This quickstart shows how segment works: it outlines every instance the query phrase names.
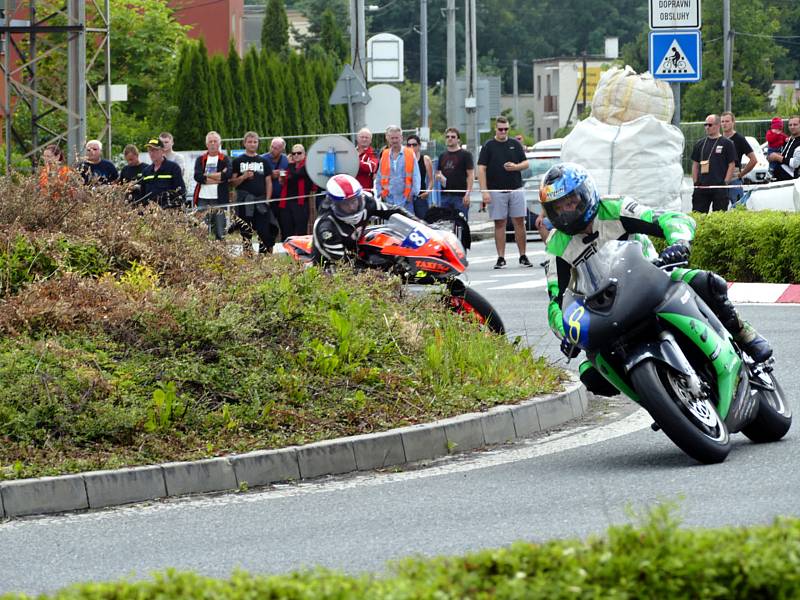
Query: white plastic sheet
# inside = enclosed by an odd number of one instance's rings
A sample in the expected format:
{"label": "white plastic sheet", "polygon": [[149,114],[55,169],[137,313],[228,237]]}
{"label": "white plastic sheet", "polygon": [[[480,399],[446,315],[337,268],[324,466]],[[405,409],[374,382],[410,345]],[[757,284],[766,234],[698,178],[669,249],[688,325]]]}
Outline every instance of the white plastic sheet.
{"label": "white plastic sheet", "polygon": [[685,139],[679,129],[649,114],[628,122],[617,125],[605,124],[592,116],[580,122],[565,139],[562,148],[561,160],[579,163],[591,173],[602,195],[628,195],[647,207],[681,210],[681,187],[683,172],[681,160]]}

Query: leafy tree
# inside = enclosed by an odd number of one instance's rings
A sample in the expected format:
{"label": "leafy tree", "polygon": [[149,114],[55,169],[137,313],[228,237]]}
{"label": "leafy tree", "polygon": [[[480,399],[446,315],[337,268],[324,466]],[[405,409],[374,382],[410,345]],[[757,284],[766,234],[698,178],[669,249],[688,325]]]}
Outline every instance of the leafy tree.
{"label": "leafy tree", "polygon": [[264,19],[261,32],[261,48],[267,51],[278,54],[286,54],[289,49],[289,26],[284,3],[284,0],[267,0]]}
{"label": "leafy tree", "polygon": [[320,28],[319,43],[323,50],[327,53],[329,57],[335,57],[338,63],[343,63],[348,61],[350,52],[349,42],[345,37],[336,21],[335,13],[329,7],[324,10],[322,15]]}
{"label": "leafy tree", "polygon": [[[732,104],[733,110],[739,117],[764,110],[767,104],[767,94],[773,81],[774,63],[784,52],[769,36],[778,31],[777,9],[766,7],[764,0],[731,0],[731,28],[737,31],[739,27],[760,32],[764,37],[737,35],[735,39],[733,58],[733,73]],[[722,0],[708,0],[702,4],[703,15],[703,37],[705,41],[703,48],[703,78],[700,82],[688,85],[682,95],[681,120],[700,120],[710,113],[722,111],[724,94],[721,86],[723,79]]]}
{"label": "leafy tree", "polygon": [[189,42],[185,44],[183,51],[186,55],[180,59],[185,70],[180,74],[176,88],[178,115],[173,128],[176,149],[203,148],[206,133],[213,128],[214,117],[211,113],[212,108],[207,83],[209,75],[208,59],[204,44],[200,42]]}
{"label": "leafy tree", "polygon": [[[309,21],[308,34],[304,35],[294,31],[295,37],[303,47],[307,51],[319,41],[323,34],[324,22],[330,18],[325,13],[331,13],[332,18],[328,26],[332,25],[340,32],[348,32],[350,24],[349,5],[349,0],[300,0],[295,4]],[[346,46],[349,50],[349,34],[345,40]],[[378,32],[368,27],[368,31]],[[346,54],[344,60],[349,58]]]}

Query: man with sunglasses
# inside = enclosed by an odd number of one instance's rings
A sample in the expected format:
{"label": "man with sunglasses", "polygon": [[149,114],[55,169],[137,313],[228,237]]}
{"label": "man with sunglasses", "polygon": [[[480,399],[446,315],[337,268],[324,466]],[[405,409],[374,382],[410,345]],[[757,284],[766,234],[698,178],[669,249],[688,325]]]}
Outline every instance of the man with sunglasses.
{"label": "man with sunglasses", "polygon": [[474,162],[471,153],[461,148],[459,130],[453,127],[448,127],[445,132],[446,144],[446,151],[439,156],[436,177],[441,185],[441,207],[462,212],[467,220],[474,175]]}
{"label": "man with sunglasses", "polygon": [[500,116],[496,118],[496,130],[495,137],[484,144],[481,149],[478,160],[478,177],[482,192],[482,204],[489,207],[489,216],[494,222],[494,236],[498,257],[494,269],[505,268],[506,221],[510,216],[514,229],[514,234],[519,253],[519,265],[525,267],[533,267],[526,254],[526,233],[524,220],[527,212],[521,173],[528,168],[528,162],[521,144],[517,140],[508,137],[509,123],[505,117]]}
{"label": "man with sunglasses", "polygon": [[707,187],[711,186],[725,186],[731,182],[736,164],[736,152],[733,142],[720,133],[721,119],[719,115],[711,114],[706,117],[704,125],[706,136],[698,141],[695,145],[691,155],[692,165],[692,179],[695,186],[692,197],[692,210],[706,214],[711,206],[713,211],[724,211],[728,209],[729,201],[729,191],[723,187]]}

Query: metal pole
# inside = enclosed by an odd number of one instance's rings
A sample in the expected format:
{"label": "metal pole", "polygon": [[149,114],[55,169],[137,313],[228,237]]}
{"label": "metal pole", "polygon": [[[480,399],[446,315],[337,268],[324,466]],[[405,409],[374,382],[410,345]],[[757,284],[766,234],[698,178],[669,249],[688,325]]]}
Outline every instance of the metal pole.
{"label": "metal pole", "polygon": [[105,47],[106,65],[105,72],[107,123],[106,121],[107,133],[107,146],[106,157],[110,159],[112,156],[112,121],[111,78],[111,53],[110,44],[111,40],[110,5],[109,0],[105,0],[104,7],[107,18],[108,19],[106,24],[107,32]]}
{"label": "metal pole", "polygon": [[[11,46],[10,39],[11,34],[7,32],[3,35],[4,67],[4,114],[5,136],[5,171],[8,175],[11,170],[11,150],[12,132],[11,97],[11,87],[12,83],[11,72],[10,50]],[[11,16],[15,9],[15,4],[13,0],[9,0],[6,6],[4,24],[7,28],[10,24]]]}
{"label": "metal pole", "polygon": [[671,82],[670,86],[672,90],[674,98],[674,105],[675,107],[672,122],[672,124],[679,128],[681,120],[681,99],[680,82]]}
{"label": "metal pole", "polygon": [[469,42],[471,46],[471,74],[473,95],[475,99],[476,104],[472,114],[472,134],[474,142],[474,156],[478,156],[478,151],[480,144],[480,140],[478,118],[478,107],[477,103],[478,97],[478,90],[477,51],[476,0],[470,0],[470,38]]}
{"label": "metal pole", "polygon": [[724,107],[724,111],[731,111],[732,63],[731,41],[730,20],[730,0],[723,0],[723,38],[724,44],[723,48],[724,56],[723,58],[724,62],[723,69]]}
{"label": "metal pole", "polygon": [[455,93],[456,69],[456,39],[455,0],[447,0],[447,50],[446,93],[447,107],[446,114],[447,126],[454,126],[456,119]]}
{"label": "metal pole", "polygon": [[[68,123],[67,128],[67,155],[69,164],[74,164],[83,149],[86,139],[86,83],[85,76],[86,54],[86,37],[85,28],[80,31],[69,33],[68,51],[67,94]],[[81,0],[67,0],[69,25],[85,25],[85,2]]]}
{"label": "metal pole", "polygon": [[518,129],[522,129],[519,111],[519,100],[518,77],[518,60],[513,58],[512,67],[513,97],[513,113],[516,126]]}
{"label": "metal pole", "polygon": [[[354,70],[363,82],[367,81],[364,63],[367,59],[366,52],[366,46],[364,0],[350,0],[350,31],[351,63]],[[366,105],[362,103],[349,104],[348,113],[350,117],[350,129],[355,132],[366,125],[365,119]]]}
{"label": "metal pole", "polygon": [[[583,78],[582,82],[583,104],[582,113],[585,112],[587,105],[587,64],[586,51],[584,51],[582,55],[582,62]],[[578,115],[578,120],[580,119],[580,115]]]}
{"label": "metal pole", "polygon": [[428,71],[427,56],[428,50],[427,45],[428,41],[427,10],[427,0],[420,0],[420,81],[421,103],[421,126],[422,137],[428,138],[429,117],[428,96]]}

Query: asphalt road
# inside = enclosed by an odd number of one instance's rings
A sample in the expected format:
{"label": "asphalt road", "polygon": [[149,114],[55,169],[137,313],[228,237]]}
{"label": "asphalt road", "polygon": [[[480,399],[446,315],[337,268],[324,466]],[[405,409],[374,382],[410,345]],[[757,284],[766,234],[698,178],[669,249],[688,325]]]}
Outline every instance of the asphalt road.
{"label": "asphalt road", "polygon": [[[520,539],[541,541],[603,532],[610,524],[629,522],[628,507],[638,510],[664,501],[677,502],[680,517],[690,526],[767,523],[778,515],[800,515],[800,447],[796,425],[781,443],[755,446],[738,434],[726,463],[703,467],[690,460],[662,434],[650,431],[648,418],[627,400],[593,401],[587,418],[540,438],[490,451],[441,461],[416,470],[357,475],[240,494],[167,501],[91,513],[15,520],[0,525],[0,592],[44,592],[78,581],[140,577],[170,567],[224,577],[237,567],[260,573],[280,573],[306,566],[321,565],[350,572],[382,571],[387,560],[414,554],[451,554],[508,544]],[[508,249],[509,268],[494,272],[493,243],[479,242],[470,254],[472,283],[496,305],[512,337],[518,335],[554,361],[563,361],[545,322],[545,295],[540,268],[520,269],[513,246]],[[800,376],[795,366],[800,306],[741,306],[742,313],[770,338],[776,350],[778,375],[797,413]],[[542,260],[540,243],[528,249],[532,261]]]}

